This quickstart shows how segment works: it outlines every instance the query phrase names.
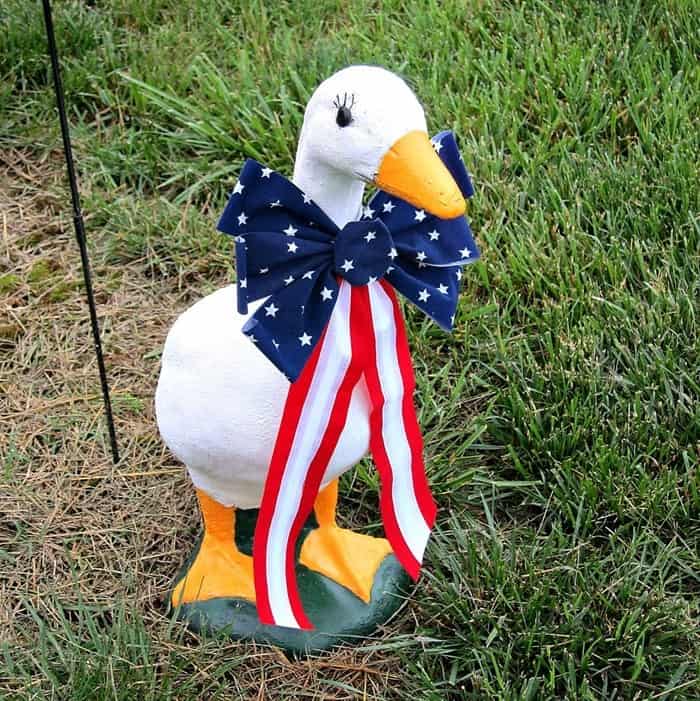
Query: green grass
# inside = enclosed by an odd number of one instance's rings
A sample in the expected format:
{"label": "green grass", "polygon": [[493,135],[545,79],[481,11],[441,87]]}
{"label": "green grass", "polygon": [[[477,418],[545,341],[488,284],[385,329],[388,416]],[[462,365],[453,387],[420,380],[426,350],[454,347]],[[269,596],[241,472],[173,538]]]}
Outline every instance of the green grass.
{"label": "green grass", "polygon": [[[401,672],[378,696],[429,699],[700,699],[700,203],[697,162],[700,151],[700,13],[692,0],[545,3],[319,0],[288,2],[156,1],[113,0],[102,3],[56,2],[55,16],[93,255],[98,264],[121,265],[138,286],[157,276],[207,292],[231,275],[230,246],[213,228],[242,161],[250,155],[290,174],[304,103],[319,80],[348,63],[377,62],[406,76],[424,103],[431,129],[454,128],[476,184],[470,216],[484,259],[466,272],[456,332],[450,337],[407,308],[431,481],[442,509],[412,610],[373,651]],[[37,642],[34,650],[6,646],[0,653],[19,699],[45,684],[63,699],[199,698],[236,690],[236,665],[218,644],[176,646],[177,630],[153,630],[135,612],[94,619],[85,614],[32,617],[30,606],[22,613]],[[0,16],[0,146],[29,147],[38,160],[59,146],[39,2],[4,0]],[[376,512],[361,488],[377,484],[372,470],[364,466],[344,481],[360,520],[376,521]],[[324,687],[321,679],[308,695],[361,697],[362,690],[342,680]],[[194,659],[206,661],[209,676],[183,685]],[[171,636],[176,650],[170,664],[152,661]],[[0,293],[15,284],[12,270],[2,270]]]}

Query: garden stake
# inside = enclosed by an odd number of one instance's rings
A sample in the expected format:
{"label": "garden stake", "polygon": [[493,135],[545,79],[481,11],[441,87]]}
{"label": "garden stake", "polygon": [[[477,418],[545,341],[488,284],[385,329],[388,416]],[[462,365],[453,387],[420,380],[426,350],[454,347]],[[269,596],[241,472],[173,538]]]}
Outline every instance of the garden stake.
{"label": "garden stake", "polygon": [[107,422],[112,456],[114,464],[119,463],[119,455],[110,398],[106,371],[103,357],[98,319],[95,305],[85,232],[73,160],[71,143],[60,74],[60,69],[55,38],[50,4],[49,0],[43,0],[43,8],[57,104],[63,142],[63,146],[71,195],[75,233],[80,252],[83,275],[87,295],[94,345],[99,371],[106,418]]}

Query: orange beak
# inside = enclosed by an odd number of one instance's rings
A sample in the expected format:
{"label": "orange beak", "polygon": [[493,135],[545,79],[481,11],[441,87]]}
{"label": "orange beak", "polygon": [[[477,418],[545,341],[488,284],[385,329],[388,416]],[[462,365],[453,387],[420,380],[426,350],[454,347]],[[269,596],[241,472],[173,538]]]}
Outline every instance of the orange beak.
{"label": "orange beak", "polygon": [[433,147],[425,131],[412,131],[397,140],[383,157],[374,183],[382,190],[394,195],[427,212],[443,219],[455,218],[465,213],[466,203],[459,188]]}

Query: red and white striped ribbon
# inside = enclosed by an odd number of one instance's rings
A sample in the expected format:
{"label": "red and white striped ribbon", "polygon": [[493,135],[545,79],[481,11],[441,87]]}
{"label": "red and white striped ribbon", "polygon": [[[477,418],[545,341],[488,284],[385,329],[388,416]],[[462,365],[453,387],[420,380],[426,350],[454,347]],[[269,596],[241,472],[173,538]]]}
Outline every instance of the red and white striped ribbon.
{"label": "red and white striped ribbon", "polygon": [[387,537],[399,561],[414,579],[418,576],[425,547],[437,513],[425,475],[422,439],[413,403],[415,382],[403,318],[393,289],[383,281],[355,287],[341,280],[337,302],[323,336],[298,379],[290,386],[268,473],[255,532],[253,555],[258,614],[263,623],[305,629],[314,628],[303,611],[295,579],[295,545],[304,523],[312,508],[327,468],[345,424],[353,390],[364,374],[372,408],[370,419],[370,449],[381,478],[380,506]]}

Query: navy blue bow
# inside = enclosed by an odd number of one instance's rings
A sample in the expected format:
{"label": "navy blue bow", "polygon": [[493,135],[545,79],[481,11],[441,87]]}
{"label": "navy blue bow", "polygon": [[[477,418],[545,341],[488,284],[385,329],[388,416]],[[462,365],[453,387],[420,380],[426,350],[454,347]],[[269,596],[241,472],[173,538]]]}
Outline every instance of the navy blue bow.
{"label": "navy blue bow", "polygon": [[[243,331],[291,381],[297,378],[327,325],[337,297],[340,276],[353,285],[362,285],[383,278],[446,330],[451,330],[457,303],[462,266],[478,260],[479,252],[466,217],[443,220],[383,192],[377,192],[363,211],[361,220],[349,223],[341,229],[303,192],[283,176],[249,158],[245,163],[238,181],[218,224],[218,229],[235,238],[239,313],[247,313],[249,302],[268,297],[243,327]],[[445,130],[432,139],[434,146],[466,198],[473,196],[473,188],[452,133]]]}

